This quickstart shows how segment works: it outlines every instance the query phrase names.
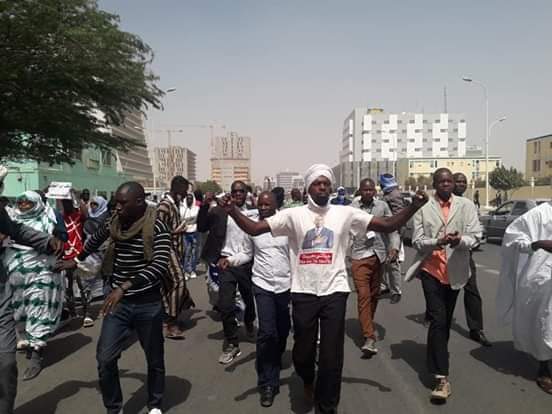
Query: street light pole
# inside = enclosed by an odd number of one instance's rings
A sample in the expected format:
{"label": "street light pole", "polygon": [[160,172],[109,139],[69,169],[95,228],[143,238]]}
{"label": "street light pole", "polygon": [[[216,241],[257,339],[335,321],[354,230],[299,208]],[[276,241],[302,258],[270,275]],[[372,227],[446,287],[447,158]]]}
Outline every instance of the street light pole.
{"label": "street light pole", "polygon": [[463,77],[462,80],[466,82],[469,82],[477,84],[482,87],[484,92],[485,106],[485,158],[486,166],[485,179],[486,201],[485,208],[488,209],[490,208],[489,201],[489,173],[488,169],[489,157],[489,111],[488,90],[485,84],[479,81],[473,79],[469,77]]}

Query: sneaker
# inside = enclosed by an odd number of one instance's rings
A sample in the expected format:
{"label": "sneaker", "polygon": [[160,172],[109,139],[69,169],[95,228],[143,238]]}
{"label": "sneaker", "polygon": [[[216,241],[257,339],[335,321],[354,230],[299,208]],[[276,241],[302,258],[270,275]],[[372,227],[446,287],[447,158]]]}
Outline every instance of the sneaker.
{"label": "sneaker", "polygon": [[93,327],[94,325],[94,321],[91,317],[87,316],[83,319],[83,326],[84,328]]}
{"label": "sneaker", "polygon": [[26,351],[29,347],[30,346],[29,341],[25,340],[19,340],[17,343],[17,351],[22,352],[26,352]]}
{"label": "sneaker", "polygon": [[187,272],[184,273],[185,279],[187,282],[190,278],[190,274]]}
{"label": "sneaker", "polygon": [[376,355],[378,352],[375,339],[370,338],[366,338],[364,345],[361,348],[361,349],[363,353],[366,357],[370,357]]}
{"label": "sneaker", "polygon": [[191,272],[189,276],[191,278],[189,279],[193,279],[197,278],[197,276],[196,272]]}
{"label": "sneaker", "polygon": [[154,408],[148,411],[149,414],[162,414],[162,411],[158,408]]}
{"label": "sneaker", "polygon": [[235,358],[241,355],[240,347],[232,344],[229,344],[224,350],[222,354],[220,355],[219,360],[218,360],[220,364],[228,364],[232,362]]}
{"label": "sneaker", "polygon": [[438,401],[446,401],[449,396],[450,398],[451,392],[451,385],[447,378],[438,378],[437,383],[435,387],[431,393],[431,399]]}
{"label": "sneaker", "polygon": [[396,304],[400,302],[402,297],[402,295],[400,294],[393,294],[390,299],[390,303],[392,304]]}

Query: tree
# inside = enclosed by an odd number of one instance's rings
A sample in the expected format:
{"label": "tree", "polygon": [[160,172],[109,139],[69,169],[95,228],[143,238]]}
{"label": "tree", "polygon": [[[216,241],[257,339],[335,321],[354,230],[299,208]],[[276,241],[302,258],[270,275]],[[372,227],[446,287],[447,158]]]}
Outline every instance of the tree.
{"label": "tree", "polygon": [[417,186],[417,180],[413,177],[408,177],[405,181],[404,186],[405,184],[405,189],[411,188],[409,189],[414,190]]}
{"label": "tree", "polygon": [[4,0],[0,4],[0,113],[0,160],[34,159],[52,164],[72,161],[84,148],[95,147],[104,150],[115,149],[124,151],[136,146],[135,140],[111,134],[108,128],[114,125],[122,125],[128,112],[141,111],[149,106],[161,108],[159,98],[164,94],[154,83],[159,79],[147,68],[153,57],[152,50],[138,36],[119,30],[119,17],[99,9],[96,0]]}
{"label": "tree", "polygon": [[496,190],[505,191],[505,199],[508,199],[508,191],[517,189],[525,185],[522,173],[517,171],[514,167],[510,167],[510,169],[505,168],[504,166],[501,166],[489,173],[489,184]]}
{"label": "tree", "polygon": [[208,180],[209,181],[201,182],[196,182],[195,185],[195,189],[197,189],[201,190],[204,194],[207,192],[219,193],[223,191],[219,184],[214,181]]}

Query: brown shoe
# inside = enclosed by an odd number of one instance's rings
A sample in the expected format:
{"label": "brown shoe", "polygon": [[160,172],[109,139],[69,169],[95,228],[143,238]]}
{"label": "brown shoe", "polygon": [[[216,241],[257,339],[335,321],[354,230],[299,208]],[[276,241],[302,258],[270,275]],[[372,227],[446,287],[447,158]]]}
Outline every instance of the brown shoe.
{"label": "brown shoe", "polygon": [[437,383],[435,387],[431,393],[431,400],[435,401],[439,401],[443,402],[446,401],[451,394],[451,387],[450,383],[447,378],[438,378]]}
{"label": "brown shoe", "polygon": [[549,394],[552,394],[552,377],[548,376],[539,376],[536,381],[539,387],[544,391]]}

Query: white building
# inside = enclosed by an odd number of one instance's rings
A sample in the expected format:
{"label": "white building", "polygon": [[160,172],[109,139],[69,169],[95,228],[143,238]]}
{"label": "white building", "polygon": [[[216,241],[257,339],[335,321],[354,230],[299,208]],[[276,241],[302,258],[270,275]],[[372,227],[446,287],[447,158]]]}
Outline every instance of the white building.
{"label": "white building", "polygon": [[211,144],[211,179],[216,182],[222,187],[223,191],[229,191],[233,181],[240,180],[246,183],[251,183],[251,137],[240,136],[235,132],[230,132],[224,137],[213,137]]}
{"label": "white building", "polygon": [[168,147],[155,147],[153,150],[153,158],[154,172],[156,179],[156,187],[164,189],[169,189],[172,178],[177,175],[181,175],[188,179],[192,183],[196,181],[196,154],[188,149],[180,146],[172,146]]}
{"label": "white building", "polygon": [[464,157],[466,152],[466,122],[463,114],[436,113],[411,113],[389,114],[380,109],[355,108],[349,116],[344,120],[340,160],[340,169],[341,185],[350,188],[357,188],[361,179],[368,177],[375,179],[382,173],[388,172],[396,174],[396,161],[403,158],[412,158],[431,157],[435,158]]}
{"label": "white building", "polygon": [[292,172],[286,171],[284,172],[280,172],[276,174],[276,186],[284,188],[286,192],[286,193],[291,191],[294,188],[293,183],[294,179],[298,177],[300,175],[296,172]]}

